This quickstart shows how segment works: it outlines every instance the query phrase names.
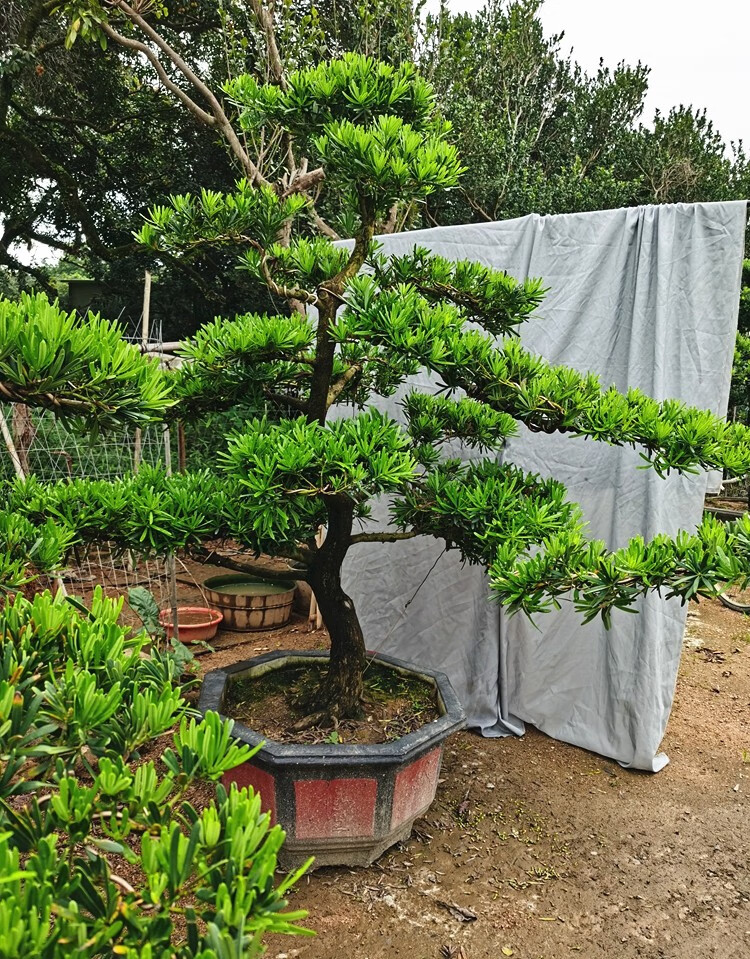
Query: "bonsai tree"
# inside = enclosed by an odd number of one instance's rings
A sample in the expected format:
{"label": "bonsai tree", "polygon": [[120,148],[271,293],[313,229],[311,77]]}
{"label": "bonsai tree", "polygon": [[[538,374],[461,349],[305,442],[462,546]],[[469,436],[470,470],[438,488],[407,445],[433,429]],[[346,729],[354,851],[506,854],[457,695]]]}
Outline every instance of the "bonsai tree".
{"label": "bonsai tree", "polygon": [[[164,552],[180,548],[231,566],[235,561],[205,543],[228,537],[256,554],[286,557],[289,576],[308,581],[315,593],[331,640],[329,667],[309,706],[319,719],[361,716],[366,645],[353,603],[342,588],[341,573],[348,551],[362,544],[430,535],[489,569],[494,592],[512,611],[541,612],[569,596],[587,620],[632,607],[638,595],[653,589],[684,599],[714,592],[720,582],[745,578],[749,573],[750,520],[726,527],[708,518],[696,532],[633,542],[617,553],[586,539],[583,518],[561,484],[498,462],[497,453],[518,425],[636,447],[659,474],[715,467],[736,475],[750,471],[750,431],[675,401],[657,402],[638,391],[603,388],[595,376],[551,365],[522,348],[516,333],[543,300],[541,281],[518,281],[474,262],[452,262],[417,247],[406,256],[383,256],[374,237],[375,225],[396,204],[418,204],[434,191],[455,187],[463,170],[430,86],[409,64],[396,67],[355,55],[287,75],[283,83],[261,84],[251,76],[237,77],[225,89],[246,132],[265,127],[292,134],[324,176],[322,184],[348,202],[354,242],[339,245],[314,234],[310,200],[289,188],[240,181],[231,194],[203,191],[174,197],[149,212],[138,240],[164,255],[188,257],[208,247],[236,248],[238,267],[266,286],[278,304],[278,314],[218,318],[185,344],[180,371],[163,372],[119,341],[114,327],[97,318],[71,318],[39,298],[4,305],[0,314],[0,392],[7,399],[51,407],[91,429],[155,418],[192,417],[242,401],[265,411],[227,439],[219,470],[173,476],[147,469],[118,483],[76,481],[46,488],[32,480],[9,489],[5,503],[34,534],[52,520],[82,540],[105,539],[129,550]],[[407,393],[401,423],[377,410],[378,398],[391,395],[422,367],[443,383],[439,394]],[[388,495],[393,526],[384,532],[366,528],[372,500]],[[461,461],[445,452],[449,441],[486,453],[484,460]],[[47,531],[48,554],[63,550],[65,536]],[[325,526],[322,545],[314,534]]]}

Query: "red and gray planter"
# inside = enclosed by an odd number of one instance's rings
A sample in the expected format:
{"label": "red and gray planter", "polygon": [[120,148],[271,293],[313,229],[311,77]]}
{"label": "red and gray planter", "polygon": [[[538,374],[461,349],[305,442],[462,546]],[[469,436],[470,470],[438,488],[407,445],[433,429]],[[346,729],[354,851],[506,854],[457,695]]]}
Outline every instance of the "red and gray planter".
{"label": "red and gray planter", "polygon": [[[293,868],[314,855],[315,867],[335,865],[365,866],[396,842],[409,838],[414,820],[425,813],[433,801],[438,783],[444,740],[465,726],[465,714],[445,674],[375,653],[377,662],[396,671],[412,673],[436,686],[440,718],[393,742],[369,745],[327,744],[281,744],[264,738],[238,721],[232,732],[239,741],[254,746],[264,743],[251,760],[225,774],[224,785],[250,786],[261,795],[263,807],[288,835],[279,858],[282,868]],[[234,679],[262,675],[268,671],[327,657],[324,652],[278,651],[206,673],[198,706],[202,714],[211,709],[223,714],[223,702],[229,683]]]}

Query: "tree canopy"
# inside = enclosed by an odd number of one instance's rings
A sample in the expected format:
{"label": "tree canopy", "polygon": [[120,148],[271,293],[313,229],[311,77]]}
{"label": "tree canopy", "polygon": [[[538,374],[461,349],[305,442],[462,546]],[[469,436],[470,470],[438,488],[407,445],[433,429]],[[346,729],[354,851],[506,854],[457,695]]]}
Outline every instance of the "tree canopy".
{"label": "tree canopy", "polygon": [[[750,517],[728,528],[708,518],[697,532],[645,542],[638,537],[616,553],[587,538],[584,519],[561,485],[499,462],[496,453],[519,426],[637,448],[659,474],[717,468],[739,476],[750,470],[750,429],[674,400],[655,401],[634,388],[622,393],[589,374],[551,364],[524,349],[517,335],[544,298],[542,281],[515,279],[474,262],[451,262],[418,247],[405,256],[384,256],[373,237],[377,224],[395,203],[425,203],[439,191],[456,188],[463,169],[433,89],[408,62],[395,66],[350,53],[341,59],[289,73],[284,86],[239,76],[227,88],[247,130],[264,128],[273,118],[289,132],[305,129],[312,161],[351,198],[358,229],[351,250],[305,233],[310,198],[300,191],[243,178],[230,193],[210,190],[174,196],[151,209],[138,238],[158,255],[180,257],[203,245],[231,251],[249,275],[290,306],[283,314],[249,313],[208,323],[186,345],[180,370],[161,370],[131,346],[115,343],[111,327],[95,316],[77,320],[39,298],[4,306],[0,335],[0,391],[19,402],[52,408],[87,427],[199,416],[221,405],[255,401],[269,411],[229,436],[219,471],[170,476],[149,469],[116,483],[83,481],[47,486],[32,480],[8,488],[6,582],[18,573],[18,546],[36,535],[48,566],[71,541],[108,540],[121,549],[162,553],[186,549],[203,556],[216,538],[233,540],[253,552],[285,557],[292,565],[284,576],[309,580],[331,636],[330,668],[317,705],[349,716],[359,711],[365,646],[354,606],[341,587],[340,570],[350,547],[429,534],[489,570],[493,589],[511,609],[532,613],[551,609],[567,593],[587,620],[631,607],[638,595],[653,588],[684,599],[714,592],[721,582],[748,577]],[[403,425],[377,410],[377,397],[390,395],[423,367],[442,383],[440,395],[406,394]],[[372,499],[383,494],[391,498],[391,530],[367,531]],[[449,455],[448,440],[476,448],[486,459],[462,461]],[[353,416],[328,419],[333,406],[353,406]],[[321,524],[327,528],[322,546],[314,535]]]}

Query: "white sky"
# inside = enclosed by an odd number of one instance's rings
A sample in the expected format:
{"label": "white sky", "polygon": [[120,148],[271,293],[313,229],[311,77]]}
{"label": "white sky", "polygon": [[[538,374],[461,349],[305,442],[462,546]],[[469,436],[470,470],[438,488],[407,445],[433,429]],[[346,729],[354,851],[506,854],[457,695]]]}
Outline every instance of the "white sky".
{"label": "white sky", "polygon": [[[587,72],[596,69],[600,56],[610,67],[622,60],[633,65],[640,60],[651,68],[648,100],[644,120],[650,122],[657,107],[664,111],[681,103],[704,108],[726,141],[741,139],[750,147],[750,0],[617,0],[545,0],[540,15],[548,34],[565,32],[561,50],[567,52],[572,47],[575,58]],[[448,0],[450,10],[473,12],[484,6],[483,0]]]}

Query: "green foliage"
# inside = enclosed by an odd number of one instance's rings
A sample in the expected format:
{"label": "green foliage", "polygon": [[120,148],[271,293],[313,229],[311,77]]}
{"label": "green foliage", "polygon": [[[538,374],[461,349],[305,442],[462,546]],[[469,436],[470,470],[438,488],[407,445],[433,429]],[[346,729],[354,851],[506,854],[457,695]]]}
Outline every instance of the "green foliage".
{"label": "green foliage", "polygon": [[[292,239],[287,247],[276,242],[267,249],[267,258],[269,267],[274,276],[285,285],[299,285],[307,287],[313,287],[337,275],[344,267],[348,259],[348,252],[345,248],[333,246],[329,241],[321,237],[310,238],[301,237]],[[239,266],[247,271],[259,282],[265,282],[261,266],[263,259],[262,255],[257,249],[251,249],[243,251]]]}
{"label": "green foliage", "polygon": [[226,449],[226,436],[230,433],[240,430],[246,421],[263,415],[265,408],[244,403],[239,403],[224,410],[214,408],[195,419],[188,419],[184,425],[186,441],[186,466],[189,471],[196,472],[216,469],[218,454]]}
{"label": "green foliage", "polygon": [[156,362],[142,356],[138,349],[124,342],[120,327],[92,313],[85,318],[61,310],[57,302],[51,304],[44,294],[23,294],[18,302],[0,299],[0,392],[4,399],[51,409],[88,429],[111,428],[115,426],[144,424],[160,417],[170,404],[169,385],[161,375]]}
{"label": "green foliage", "polygon": [[725,582],[736,582],[745,587],[750,579],[750,518],[745,515],[728,525],[710,516],[705,516],[695,535],[682,531],[673,539],[661,534],[648,543],[636,536],[621,550],[609,553],[602,541],[587,541],[581,532],[570,531],[550,536],[539,552],[519,551],[510,543],[501,545],[491,569],[492,586],[511,611],[522,610],[529,614],[559,607],[558,597],[570,593],[576,608],[583,613],[585,623],[601,615],[606,625],[610,625],[612,609],[631,611],[637,598],[649,591],[657,590],[666,597],[680,597],[683,601],[702,595],[716,595]]}
{"label": "green foliage", "polygon": [[266,391],[294,387],[294,383],[309,376],[307,352],[314,342],[314,327],[308,320],[297,315],[291,317],[246,315],[227,321],[219,318],[201,328],[194,338],[183,344],[182,354],[189,362],[175,375],[174,394],[178,402],[173,413],[183,418],[223,409],[240,401],[258,410],[262,408]]}
{"label": "green foliage", "polygon": [[[148,8],[147,23],[186,60],[220,99],[223,85],[245,119],[248,154],[282,194],[293,172],[282,127],[294,130],[291,143],[296,160],[312,157],[312,141],[328,122],[349,121],[366,126],[384,111],[417,129],[435,107],[451,124],[467,170],[459,189],[432,194],[424,204],[402,203],[388,229],[649,203],[744,198],[748,192],[748,163],[740,149],[730,153],[705,114],[687,107],[669,111],[640,126],[649,74],[646,65],[602,67],[587,75],[565,53],[562,38],[545,35],[536,0],[492,0],[473,16],[445,9],[425,20],[422,5],[399,0],[275,4],[272,13],[285,80],[266,87],[270,56],[252,5],[233,0],[165,3]],[[148,39],[121,11],[97,0],[77,0],[53,5],[40,16],[32,0],[18,0],[0,14],[0,33],[9,40],[0,64],[5,84],[0,103],[0,203],[9,224],[1,243],[0,289],[13,294],[18,284],[52,290],[56,271],[18,263],[16,243],[48,241],[107,287],[96,307],[137,324],[143,267],[158,269],[160,282],[151,315],[164,322],[167,340],[190,332],[217,313],[277,310],[243,275],[224,283],[231,261],[229,251],[198,246],[179,265],[131,242],[133,219],[158,194],[183,193],[199,183],[230,192],[236,172],[214,124],[201,126],[179,98],[168,95],[141,52],[112,43],[102,52],[100,22],[109,21],[128,41]],[[356,197],[329,169],[326,184],[309,191],[323,217],[345,236],[357,231]],[[65,35],[89,40],[61,50]],[[195,93],[188,79],[175,75],[182,92]],[[356,54],[333,64],[324,62],[347,51]],[[362,67],[360,54],[383,60]],[[416,59],[427,85],[410,61]]]}
{"label": "green foliage", "polygon": [[737,418],[746,423],[750,423],[750,335],[750,267],[750,260],[743,261],[738,324],[738,333],[735,347],[729,405],[734,411]]}
{"label": "green foliage", "polygon": [[452,400],[447,398],[412,391],[404,398],[403,405],[408,423],[408,431],[413,440],[432,458],[431,452],[436,445],[451,440],[459,440],[470,448],[476,447],[485,450],[501,450],[507,437],[517,432],[516,422],[510,415],[494,410],[479,402],[469,399]]}
{"label": "green foliage", "polygon": [[[260,797],[245,789],[216,787],[216,799],[198,809],[190,803],[189,790],[201,779],[215,782],[228,770],[247,759],[251,750],[232,741],[231,724],[212,712],[200,723],[188,718],[171,657],[155,654],[142,658],[143,639],[116,624],[122,604],[95,594],[90,614],[81,616],[62,595],[38,594],[32,602],[19,596],[0,613],[0,864],[0,950],[7,956],[67,956],[71,949],[85,957],[169,955],[185,959],[250,959],[263,951],[262,939],[269,933],[305,933],[297,924],[305,913],[284,911],[284,896],[301,872],[274,887],[275,860],[285,834],[261,812]],[[130,764],[132,752],[166,733],[179,722],[160,767],[153,759]],[[118,874],[127,862],[127,881]]]}
{"label": "green foliage", "polygon": [[735,411],[740,419],[746,422],[750,421],[750,337],[741,331],[737,335],[735,346],[729,404]]}
{"label": "green foliage", "polygon": [[438,190],[455,186],[463,169],[459,164],[456,148],[444,140],[451,127],[446,123],[434,134],[426,137],[398,117],[382,114],[366,127],[346,120],[326,124],[323,135],[315,139],[315,149],[322,163],[345,188],[357,188],[373,199],[376,211],[384,211],[393,201],[423,199]]}
{"label": "green foliage", "polygon": [[423,248],[415,247],[410,254],[389,257],[377,256],[374,261],[374,274],[379,284],[386,287],[402,283],[415,287],[430,303],[451,302],[461,309],[465,317],[481,324],[490,334],[501,335],[516,332],[518,326],[531,317],[541,304],[546,292],[540,280],[530,278],[519,282],[507,274],[472,261],[450,261]]}
{"label": "green foliage", "polygon": [[231,498],[233,485],[208,472],[180,475],[171,482],[162,468],[144,467],[137,473],[116,482],[82,479],[43,484],[33,478],[6,484],[7,510],[26,517],[33,523],[40,525],[50,519],[65,529],[74,531],[76,541],[83,543],[101,541],[103,530],[115,548],[128,549],[144,555],[162,554],[198,546],[205,540],[216,536]]}
{"label": "green foliage", "polygon": [[326,521],[326,497],[347,498],[358,515],[366,515],[367,501],[376,494],[399,491],[415,474],[416,466],[408,438],[396,423],[374,409],[355,417],[336,420],[325,426],[301,417],[272,425],[266,419],[248,423],[244,431],[230,438],[228,450],[223,459],[224,468],[240,484],[227,516],[231,535],[259,551],[276,551],[282,543],[288,546],[313,536],[318,525]]}
{"label": "green foliage", "polygon": [[232,194],[224,194],[203,188],[199,196],[188,194],[170,196],[169,205],[151,207],[147,221],[135,236],[140,243],[160,252],[169,248],[188,249],[196,245],[228,243],[235,244],[251,238],[255,243],[265,246],[272,244],[283,226],[302,211],[309,201],[298,193],[282,199],[271,187],[263,186],[254,189],[247,180],[239,180]]}
{"label": "green foliage", "polygon": [[739,331],[746,334],[750,331],[750,260],[746,258],[743,262],[742,275],[742,282],[740,298],[740,308],[738,322]]}
{"label": "green foliage", "polygon": [[17,590],[34,578],[34,573],[53,573],[63,565],[66,556],[75,538],[75,532],[72,528],[56,524],[50,518],[35,525],[25,517],[10,510],[0,512],[0,592]]}
{"label": "green foliage", "polygon": [[435,124],[436,99],[433,88],[417,71],[416,65],[409,62],[394,66],[361,54],[347,53],[341,58],[291,72],[287,78],[284,90],[276,84],[262,84],[249,74],[240,76],[224,84],[225,92],[242,108],[241,123],[244,129],[250,130],[268,123],[278,125],[307,137],[325,131],[331,124],[348,122],[360,126],[368,125],[384,114],[400,120],[421,132],[431,131]]}
{"label": "green foliage", "polygon": [[392,506],[392,518],[398,527],[443,539],[449,548],[457,548],[466,560],[487,565],[493,562],[500,547],[519,554],[554,535],[576,535],[581,527],[580,509],[565,499],[566,491],[562,484],[525,473],[514,466],[488,461],[467,465],[449,459],[437,465],[414,483]]}
{"label": "green foliage", "polygon": [[[268,413],[239,425],[218,457],[220,469],[173,476],[148,468],[117,483],[75,481],[47,487],[33,480],[7,486],[6,505],[38,528],[52,520],[84,542],[102,540],[140,554],[201,551],[205,542],[229,538],[246,548],[292,559],[315,590],[333,642],[326,700],[343,714],[356,714],[366,647],[351,603],[341,589],[340,570],[348,549],[360,542],[430,535],[490,570],[495,591],[510,607],[531,613],[550,608],[567,592],[587,619],[627,608],[646,590],[661,589],[683,598],[714,592],[722,580],[748,577],[747,530],[742,524],[726,532],[708,522],[697,533],[633,543],[616,553],[586,539],[583,519],[561,485],[495,462],[494,455],[520,422],[530,429],[634,447],[659,475],[714,467],[739,476],[750,471],[750,429],[674,400],[657,401],[634,389],[622,393],[591,375],[551,364],[524,349],[517,336],[519,324],[533,318],[545,292],[540,280],[519,281],[476,263],[447,261],[422,249],[397,257],[380,254],[373,240],[378,218],[392,202],[419,203],[434,190],[456,183],[459,163],[429,86],[410,67],[385,67],[359,56],[339,61],[298,71],[287,85],[237,78],[230,90],[244,108],[246,131],[271,118],[288,132],[305,127],[320,155],[323,180],[352,198],[359,218],[353,248],[342,250],[290,234],[307,203],[287,180],[276,189],[242,180],[234,191],[179,195],[153,210],[139,237],[166,256],[179,256],[204,244],[236,249],[240,266],[290,306],[291,316],[244,313],[233,319],[217,318],[187,343],[179,372],[155,371],[147,387],[162,400],[162,415],[192,416],[239,402]],[[99,684],[65,668],[47,692],[57,718],[74,704],[81,714],[74,741],[99,743],[100,734],[126,750],[144,734],[147,713],[157,727],[173,707],[169,692],[156,683],[147,710],[132,716],[117,705],[125,679]],[[440,392],[438,396],[405,395],[403,426],[371,408],[373,395],[391,395],[419,370],[431,372]],[[355,533],[354,523],[366,524],[373,497],[388,495],[395,531]],[[619,76],[598,91],[608,109],[619,102]],[[452,458],[464,449],[490,452],[489,459],[466,463]],[[192,734],[187,729],[175,754],[185,768]],[[332,410],[346,404],[360,409],[351,416],[332,417]],[[511,10],[512,23],[536,6],[525,3]],[[327,528],[323,544],[315,538],[321,524]],[[132,418],[127,396],[121,419]]]}

